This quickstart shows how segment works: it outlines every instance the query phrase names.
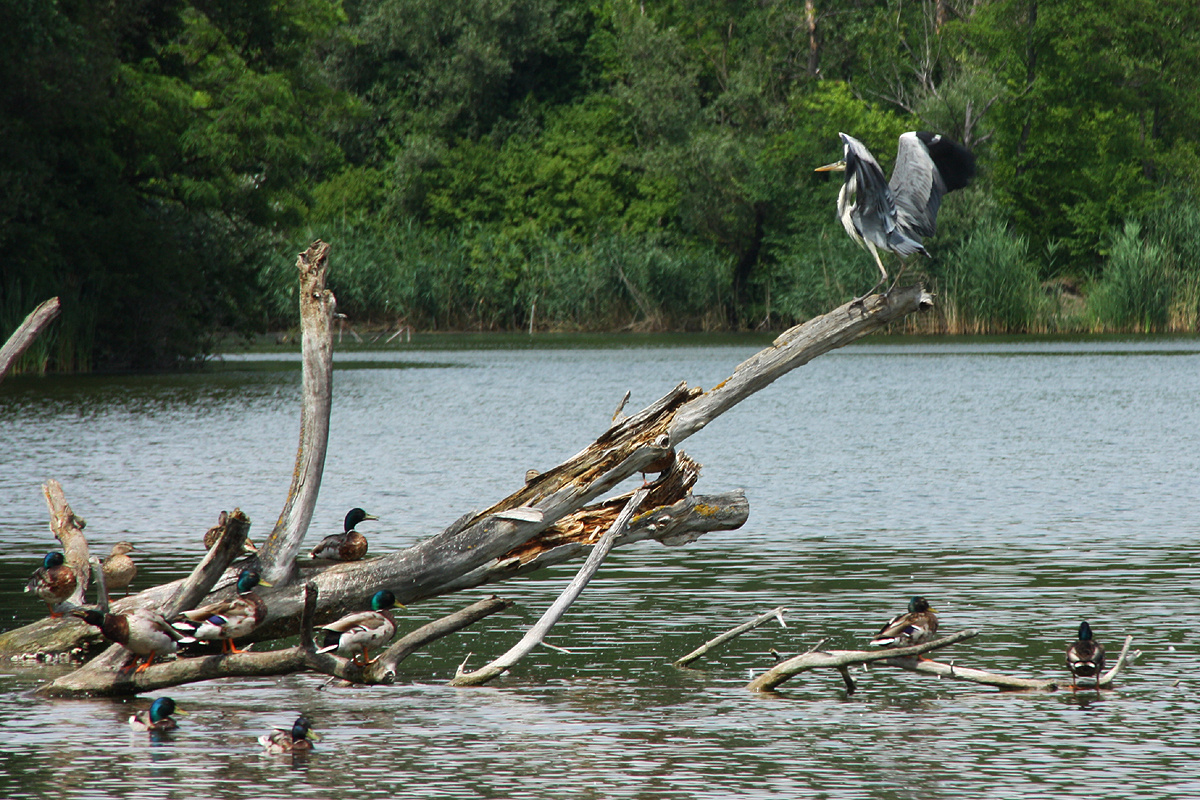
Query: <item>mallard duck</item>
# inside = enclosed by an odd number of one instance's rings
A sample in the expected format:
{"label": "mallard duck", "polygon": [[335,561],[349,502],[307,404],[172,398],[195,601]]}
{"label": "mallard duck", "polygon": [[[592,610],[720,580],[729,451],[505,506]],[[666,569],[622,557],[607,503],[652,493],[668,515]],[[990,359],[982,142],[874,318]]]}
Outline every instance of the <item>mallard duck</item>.
{"label": "mallard duck", "polygon": [[[226,525],[228,520],[228,512],[222,511],[219,516],[218,524],[208,529],[205,534],[203,540],[206,550],[210,550],[216,543],[224,531]],[[243,540],[243,551],[247,554],[256,554],[258,550],[254,543],[248,537]]]}
{"label": "mallard duck", "polygon": [[70,613],[89,624],[98,628],[106,639],[122,645],[135,654],[146,657],[146,661],[135,670],[135,674],[145,671],[157,657],[173,654],[177,651],[178,643],[193,641],[190,637],[175,629],[158,612],[142,608],[128,614],[104,613],[95,609],[78,609]]}
{"label": "mallard duck", "polygon": [[344,520],[344,533],[326,536],[309,554],[309,558],[339,561],[356,561],[364,558],[368,547],[366,538],[355,530],[357,524],[366,520],[375,520],[379,518],[369,514],[360,508],[353,508],[347,514]]}
{"label": "mallard duck", "polygon": [[148,710],[142,710],[129,717],[129,725],[134,731],[145,732],[159,732],[175,729],[178,723],[170,716],[175,713],[184,714],[182,710],[177,709],[174,700],[168,697],[162,697],[155,700]]}
{"label": "mallard duck", "polygon": [[293,724],[290,730],[275,728],[272,733],[260,736],[258,740],[268,753],[282,753],[310,751],[313,747],[313,743],[307,738],[311,736],[313,740],[319,740],[319,735],[314,731],[310,731],[311,724],[304,716],[300,716]]}
{"label": "mallard duck", "polygon": [[404,606],[398,603],[390,590],[380,590],[371,597],[371,611],[352,613],[320,629],[325,632],[323,646],[316,652],[321,653],[336,651],[337,655],[348,658],[363,666],[373,663],[369,656],[368,648],[385,644],[395,635],[396,625],[390,609]]}
{"label": "mallard duck", "polygon": [[35,571],[25,586],[24,592],[34,592],[47,606],[53,619],[63,617],[63,612],[54,610],[56,606],[69,599],[75,592],[77,585],[75,570],[65,564],[65,557],[61,551],[51,551],[44,557],[42,566]]}
{"label": "mallard duck", "polygon": [[1105,660],[1105,653],[1104,646],[1093,638],[1093,634],[1088,621],[1082,621],[1079,628],[1077,641],[1070,645],[1066,651],[1066,663],[1072,675],[1072,688],[1075,689],[1077,678],[1083,677],[1095,680],[1095,685],[1099,690],[1099,680],[1104,670]]}
{"label": "mallard duck", "polygon": [[244,653],[234,645],[233,639],[247,635],[265,619],[267,611],[266,604],[253,590],[257,585],[268,586],[272,585],[262,579],[256,569],[246,568],[240,572],[237,584],[237,597],[230,600],[221,601],[181,613],[173,623],[177,629],[198,640],[210,641],[221,640],[223,653]]}
{"label": "mallard duck", "polygon": [[910,600],[907,613],[898,615],[885,624],[871,641],[870,645],[884,647],[904,647],[923,643],[932,640],[938,628],[938,620],[934,611],[923,597],[915,596]]}
{"label": "mallard duck", "polygon": [[136,575],[137,569],[136,564],[127,554],[136,549],[132,544],[126,541],[122,541],[113,545],[110,555],[103,562],[103,571],[106,587],[109,592],[118,589],[124,589],[127,596],[129,586]]}

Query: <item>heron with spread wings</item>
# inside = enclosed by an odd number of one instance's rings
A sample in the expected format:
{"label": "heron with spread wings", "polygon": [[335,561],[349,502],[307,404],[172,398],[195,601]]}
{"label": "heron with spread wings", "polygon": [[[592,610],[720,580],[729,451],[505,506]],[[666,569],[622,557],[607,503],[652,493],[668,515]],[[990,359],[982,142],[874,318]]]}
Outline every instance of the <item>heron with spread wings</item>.
{"label": "heron with spread wings", "polygon": [[845,171],[845,179],[838,196],[837,206],[838,216],[850,237],[873,255],[882,277],[868,292],[854,302],[860,303],[888,279],[888,274],[878,250],[889,250],[901,256],[902,266],[896,280],[903,274],[903,259],[916,253],[927,254],[921,238],[934,235],[936,217],[944,194],[966,186],[975,173],[975,157],[969,150],[945,136],[923,131],[905,133],[900,136],[896,161],[890,181],[886,182],[880,165],[861,141],[840,132],[844,150],[844,159],[815,169],[820,172]]}

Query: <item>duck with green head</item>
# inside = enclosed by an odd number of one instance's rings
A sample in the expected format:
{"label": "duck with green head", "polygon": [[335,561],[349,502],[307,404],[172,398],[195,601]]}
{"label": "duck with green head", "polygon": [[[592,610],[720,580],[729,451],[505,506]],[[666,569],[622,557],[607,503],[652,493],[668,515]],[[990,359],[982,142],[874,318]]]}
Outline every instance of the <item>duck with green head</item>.
{"label": "duck with green head", "polygon": [[1066,662],[1072,676],[1072,689],[1077,689],[1077,679],[1081,677],[1094,681],[1095,686],[1099,691],[1101,675],[1104,671],[1105,661],[1105,647],[1093,638],[1093,633],[1087,621],[1082,621],[1079,627],[1078,638],[1066,651]]}
{"label": "duck with green head", "polygon": [[235,646],[233,640],[247,635],[266,619],[267,611],[266,603],[253,590],[258,586],[272,586],[262,579],[258,571],[252,568],[246,568],[241,571],[236,585],[237,597],[214,603],[181,613],[173,623],[177,629],[198,640],[208,641],[221,640],[223,653],[239,653],[244,652]]}
{"label": "duck with green head", "polygon": [[311,724],[304,716],[300,716],[293,724],[290,730],[275,728],[272,733],[260,736],[258,740],[268,753],[286,753],[305,752],[313,749],[313,741],[320,739],[319,735],[315,731],[311,731]]}
{"label": "duck with green head", "polygon": [[70,614],[99,629],[105,638],[124,647],[135,654],[147,659],[135,670],[135,674],[146,671],[156,658],[174,654],[179,643],[194,641],[191,637],[175,629],[158,612],[143,608],[127,614],[104,613],[96,609],[77,609]]}
{"label": "duck with green head", "polygon": [[44,556],[42,566],[35,571],[25,586],[24,592],[32,592],[48,606],[51,618],[60,618],[65,614],[56,607],[68,600],[75,592],[77,585],[77,578],[74,570],[66,565],[63,553],[58,551],[51,551]]}
{"label": "duck with green head", "polygon": [[137,712],[128,719],[129,725],[134,731],[143,732],[158,732],[172,730],[177,727],[176,721],[172,718],[172,714],[184,714],[183,709],[177,709],[176,705],[172,698],[164,697],[155,700],[149,708]]}
{"label": "duck with green head", "polygon": [[396,625],[391,612],[391,608],[402,608],[391,591],[386,589],[376,592],[371,599],[371,610],[349,614],[334,622],[321,628],[324,633],[323,646],[316,652],[321,653],[336,651],[337,655],[352,659],[362,667],[373,663],[369,656],[369,649],[386,644],[396,634]]}
{"label": "duck with green head", "polygon": [[375,520],[379,518],[369,514],[357,506],[349,511],[344,520],[344,533],[327,536],[309,552],[309,558],[337,561],[360,561],[366,554],[368,547],[366,538],[355,529],[358,524],[367,520]]}
{"label": "duck with green head", "polygon": [[938,627],[938,619],[935,612],[922,596],[913,596],[910,601],[907,612],[894,617],[885,624],[871,641],[870,645],[884,647],[903,647],[924,643],[933,639]]}

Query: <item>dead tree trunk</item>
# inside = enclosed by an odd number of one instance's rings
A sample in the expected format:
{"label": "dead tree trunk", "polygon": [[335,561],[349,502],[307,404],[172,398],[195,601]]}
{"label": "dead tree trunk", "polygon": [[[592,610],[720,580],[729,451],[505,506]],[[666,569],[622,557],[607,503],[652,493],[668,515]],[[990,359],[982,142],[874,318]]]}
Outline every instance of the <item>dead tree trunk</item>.
{"label": "dead tree trunk", "polygon": [[36,339],[45,328],[59,315],[61,308],[59,297],[54,297],[44,302],[31,312],[12,334],[0,349],[0,380],[3,380],[15,362]]}
{"label": "dead tree trunk", "polygon": [[[253,642],[294,635],[305,605],[304,584],[311,582],[318,591],[314,617],[319,623],[366,606],[370,594],[386,587],[405,603],[506,578],[583,555],[614,522],[629,495],[596,503],[598,497],[639,472],[666,463],[671,464],[652,486],[640,512],[616,545],[653,537],[666,544],[683,544],[709,531],[736,529],[746,520],[749,508],[741,492],[695,497],[691,492],[699,467],[675,447],[729,408],[798,366],[931,304],[929,296],[918,286],[895,290],[888,300],[874,295],[858,307],[848,304],[780,335],[773,344],[737,367],[732,376],[708,392],[682,384],[639,413],[615,423],[580,454],[542,474],[487,510],[466,515],[440,534],[403,551],[364,561],[313,569],[298,579],[295,561],[315,503],[329,421],[330,330],[334,299],[323,286],[328,247],[318,242],[299,258],[305,350],[305,407],[295,477],[287,505],[261,556],[263,570],[277,578],[276,589],[261,592],[268,606],[268,619],[249,637]],[[77,625],[59,627],[44,621],[0,637],[0,653],[11,652],[13,641],[51,643],[57,651],[80,646],[96,634]],[[48,689],[56,693],[108,693],[114,691],[113,669],[90,669],[91,663]],[[114,604],[115,611],[163,605],[178,591],[178,582],[153,588]],[[171,668],[168,664],[153,666],[141,676],[152,683],[156,670]],[[227,587],[203,599],[208,602],[232,591]]]}

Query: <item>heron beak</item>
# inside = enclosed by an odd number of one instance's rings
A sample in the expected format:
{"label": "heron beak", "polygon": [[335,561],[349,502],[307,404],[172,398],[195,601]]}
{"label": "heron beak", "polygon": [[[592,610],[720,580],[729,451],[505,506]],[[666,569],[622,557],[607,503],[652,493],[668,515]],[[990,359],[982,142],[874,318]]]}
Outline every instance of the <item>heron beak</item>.
{"label": "heron beak", "polygon": [[839,161],[819,167],[814,170],[816,172],[838,172],[845,171],[846,167],[846,163],[844,159]]}

